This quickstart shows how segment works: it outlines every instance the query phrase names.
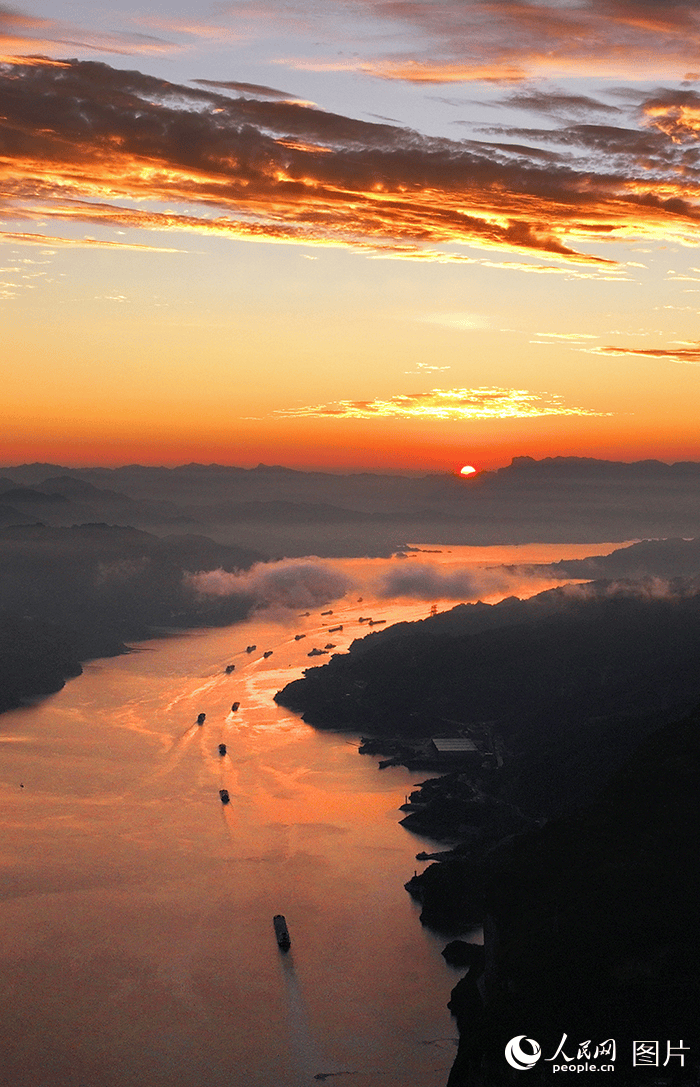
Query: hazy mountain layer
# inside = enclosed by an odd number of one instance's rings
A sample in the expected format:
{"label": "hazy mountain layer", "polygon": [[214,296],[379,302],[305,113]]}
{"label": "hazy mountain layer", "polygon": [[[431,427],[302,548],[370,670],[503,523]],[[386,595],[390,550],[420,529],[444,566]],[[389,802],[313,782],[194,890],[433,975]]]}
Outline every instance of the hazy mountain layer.
{"label": "hazy mountain layer", "polygon": [[[0,501],[11,508],[0,513],[6,524],[15,516],[57,525],[95,519],[134,525],[158,532],[169,524],[189,524],[223,542],[237,542],[275,556],[310,554],[387,554],[406,543],[430,540],[445,543],[583,542],[700,535],[700,464],[691,462],[668,465],[654,460],[629,464],[582,458],[553,458],[537,461],[524,457],[497,471],[486,471],[467,478],[441,473],[419,476],[294,471],[283,467],[260,465],[254,469],[194,464],[171,468],[139,466],[73,469],[45,464],[0,468]],[[22,486],[44,494],[15,503],[3,498],[2,493]],[[69,501],[61,506],[46,497],[59,494]]]}

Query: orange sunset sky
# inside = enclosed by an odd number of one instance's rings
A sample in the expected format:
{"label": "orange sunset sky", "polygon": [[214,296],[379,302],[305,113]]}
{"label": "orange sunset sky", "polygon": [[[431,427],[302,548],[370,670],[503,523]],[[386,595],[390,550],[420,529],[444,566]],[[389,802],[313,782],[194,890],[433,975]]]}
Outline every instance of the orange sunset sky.
{"label": "orange sunset sky", "polygon": [[197,16],[184,0],[165,0],[156,7],[39,0],[0,11],[0,112],[2,191],[0,293],[3,333],[2,464],[45,460],[69,465],[204,462],[414,471],[497,466],[517,455],[700,460],[700,252],[700,14],[695,0],[542,0],[325,0],[237,0],[205,4]]}

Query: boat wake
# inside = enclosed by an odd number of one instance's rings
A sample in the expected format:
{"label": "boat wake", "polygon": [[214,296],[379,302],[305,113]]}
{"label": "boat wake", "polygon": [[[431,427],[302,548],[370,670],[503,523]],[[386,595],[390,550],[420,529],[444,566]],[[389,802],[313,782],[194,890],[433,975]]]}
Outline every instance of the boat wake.
{"label": "boat wake", "polygon": [[328,1073],[313,1074],[313,1068],[333,1066],[335,1062],[325,1059],[321,1053],[312,1028],[306,1004],[295,970],[292,951],[280,957],[285,987],[287,1015],[291,1047],[293,1051],[298,1072],[303,1076],[317,1078],[328,1075],[353,1074],[341,1069]]}

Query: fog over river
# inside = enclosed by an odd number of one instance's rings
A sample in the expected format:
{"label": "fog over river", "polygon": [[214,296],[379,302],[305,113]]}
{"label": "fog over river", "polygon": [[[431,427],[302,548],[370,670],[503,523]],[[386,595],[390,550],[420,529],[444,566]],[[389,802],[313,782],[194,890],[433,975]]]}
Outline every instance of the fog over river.
{"label": "fog over river", "polygon": [[[406,792],[427,775],[393,767],[380,772],[375,759],[358,756],[356,734],[318,732],[272,702],[273,694],[304,668],[324,661],[307,658],[312,647],[334,642],[339,652],[368,630],[360,614],[393,621],[426,617],[432,600],[367,596],[415,563],[414,585],[436,576],[451,576],[450,599],[435,600],[441,609],[451,606],[466,561],[529,562],[610,552],[612,545],[458,549],[393,560],[322,560],[353,585],[343,598],[307,609],[266,609],[242,624],[148,641],[126,656],[92,662],[58,694],[0,717],[0,932],[0,1008],[3,1024],[0,1080],[17,1087],[298,1087],[324,1081],[402,1087],[443,1087],[455,1053],[456,1030],[445,1004],[460,974],[446,966],[440,952],[446,941],[420,926],[417,907],[402,886],[419,866],[414,854],[435,845],[408,833],[397,823]],[[272,916],[285,913],[293,940],[286,956],[275,944]],[[497,599],[515,588],[489,576],[484,598]],[[520,586],[522,596],[554,583]],[[220,788],[229,790],[230,805],[220,803]]]}

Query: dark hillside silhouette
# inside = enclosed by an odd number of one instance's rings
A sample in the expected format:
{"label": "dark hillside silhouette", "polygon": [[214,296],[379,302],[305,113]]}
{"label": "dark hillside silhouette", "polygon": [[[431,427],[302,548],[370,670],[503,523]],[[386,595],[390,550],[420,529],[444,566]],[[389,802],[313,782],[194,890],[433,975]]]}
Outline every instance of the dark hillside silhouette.
{"label": "dark hillside silhouette", "polygon": [[[543,1054],[550,1062],[565,1031],[570,1043],[563,1051],[576,1057],[577,1044],[588,1038],[595,1044],[614,1036],[616,1043],[615,1082],[638,1085],[640,1069],[631,1066],[634,1039],[662,1039],[662,1066],[667,1042],[688,1047],[684,1065],[676,1058],[658,1070],[653,1083],[696,1085],[698,1024],[700,1009],[700,882],[696,847],[700,836],[700,712],[655,730],[619,769],[596,802],[539,830],[503,841],[475,875],[484,887],[481,915],[486,916],[486,974],[482,980],[485,1003],[478,996],[472,971],[454,988],[450,1005],[460,1028],[460,1048],[447,1087],[484,1084],[495,1087],[513,1082],[502,1054],[508,1040],[526,1030],[542,1047]],[[445,905],[463,897],[468,862],[453,861],[446,866],[441,880],[427,880],[426,895]],[[535,1084],[551,1082],[552,1066],[542,1061],[526,1075]]]}
{"label": "dark hillside silhouette", "polygon": [[0,607],[3,647],[0,657],[0,710],[18,704],[20,698],[58,689],[65,678],[80,672],[79,661],[123,651],[125,641],[147,638],[155,627],[180,628],[233,622],[246,614],[251,603],[243,596],[201,598],[186,586],[184,573],[216,569],[233,571],[247,568],[262,556],[248,550],[220,545],[209,539],[192,535],[157,537],[136,529],[97,524],[61,528],[38,525],[10,527],[0,530]]}
{"label": "dark hillside silhouette", "polygon": [[305,720],[320,727],[351,728],[366,733],[407,736],[443,735],[489,721],[509,753],[502,786],[505,793],[534,814],[547,814],[586,798],[635,746],[641,735],[627,723],[676,712],[700,699],[700,591],[679,582],[666,598],[648,597],[640,585],[614,586],[605,583],[551,590],[525,601],[509,600],[497,605],[461,606],[441,616],[367,636],[321,667],[307,670],[304,678],[290,683],[276,697],[279,703],[302,713]]}

